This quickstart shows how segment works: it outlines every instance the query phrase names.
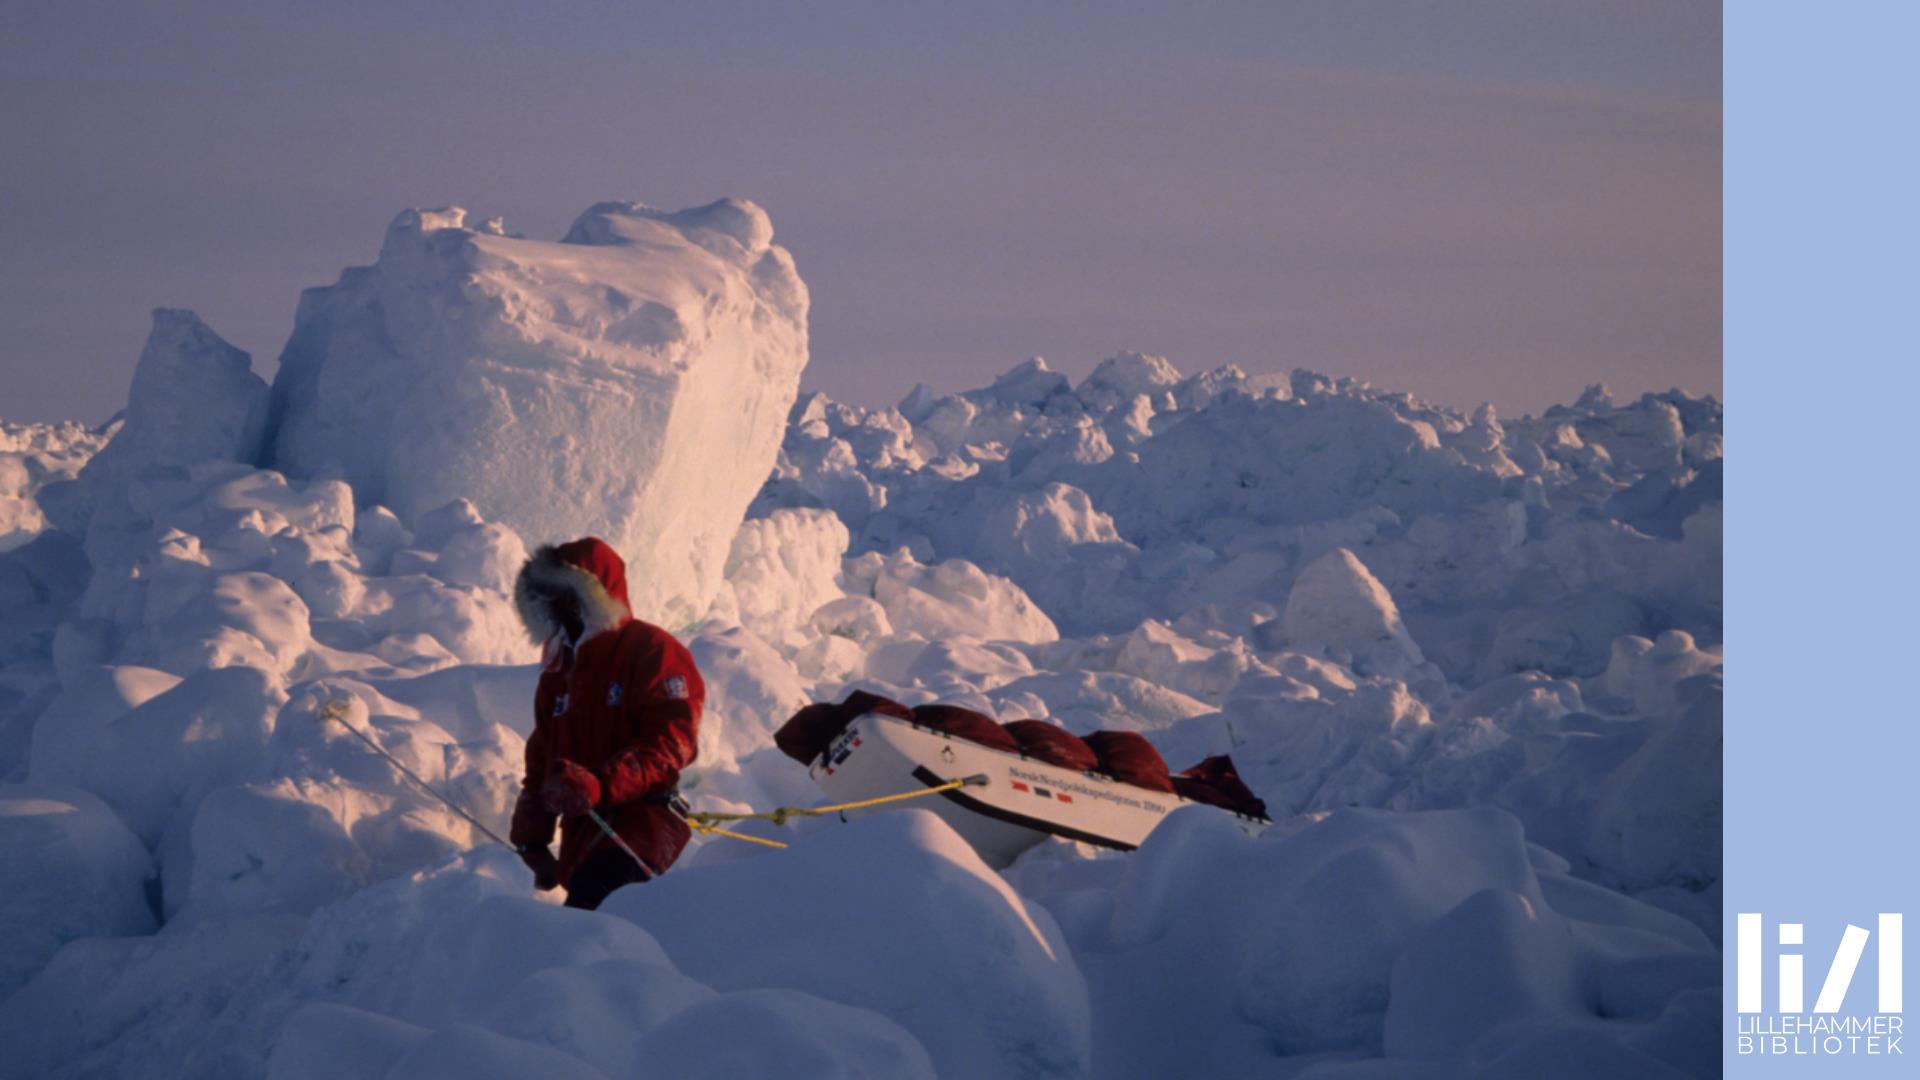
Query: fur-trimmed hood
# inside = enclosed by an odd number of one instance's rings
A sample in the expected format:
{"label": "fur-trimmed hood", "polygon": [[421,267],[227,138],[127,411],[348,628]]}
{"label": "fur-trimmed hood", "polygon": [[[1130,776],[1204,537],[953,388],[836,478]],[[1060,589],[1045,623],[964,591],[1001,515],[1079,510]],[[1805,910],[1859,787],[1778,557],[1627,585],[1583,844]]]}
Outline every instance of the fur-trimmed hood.
{"label": "fur-trimmed hood", "polygon": [[521,621],[536,644],[546,642],[563,629],[552,609],[551,597],[565,593],[576,599],[583,623],[582,641],[608,629],[618,628],[632,617],[628,598],[624,561],[607,543],[593,536],[563,544],[540,546],[522,568],[515,581],[514,600]]}

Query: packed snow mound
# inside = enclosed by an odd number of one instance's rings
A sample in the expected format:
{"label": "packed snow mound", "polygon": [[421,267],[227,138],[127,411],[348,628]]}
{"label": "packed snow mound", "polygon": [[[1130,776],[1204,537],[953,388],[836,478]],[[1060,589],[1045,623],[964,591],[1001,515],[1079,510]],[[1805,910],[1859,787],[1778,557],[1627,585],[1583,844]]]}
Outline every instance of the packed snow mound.
{"label": "packed snow mound", "polygon": [[363,890],[304,919],[257,917],[205,922],[154,937],[102,938],[75,943],[18,995],[0,1002],[0,1034],[23,1075],[153,1078],[185,1075],[266,1076],[280,1080],[343,1076],[622,1077],[663,1069],[698,1076],[782,1076],[777,1063],[804,1064],[805,1075],[863,1078],[935,1076],[925,1050],[907,1031],[881,1014],[790,990],[717,991],[674,968],[650,934],[622,920],[528,899],[529,878],[509,853],[498,850],[463,856],[424,873]]}
{"label": "packed snow mound", "polygon": [[720,990],[783,986],[888,1015],[920,1040],[941,1075],[1022,1078],[1088,1076],[1091,1048],[1086,986],[1051,917],[1018,896],[939,818],[920,809],[859,819],[842,828],[816,832],[783,853],[686,870],[648,886],[617,891],[602,910],[630,919],[659,937],[680,969]]}
{"label": "packed snow mound", "polygon": [[846,526],[833,513],[815,509],[789,509],[743,523],[733,539],[725,570],[725,589],[736,621],[769,641],[782,641],[805,628],[816,609],[845,596],[840,584],[842,565],[850,539]]}
{"label": "packed snow mound", "polygon": [[1498,1058],[1543,1029],[1580,1029],[1609,1045],[1609,1063],[1635,1062],[1633,1070],[1569,1075],[1659,1075],[1667,1067],[1703,1074],[1717,1056],[1718,1011],[1698,1008],[1718,990],[1719,954],[1687,921],[1569,877],[1529,848],[1515,819],[1493,808],[1409,814],[1343,810],[1321,820],[1283,823],[1257,839],[1199,808],[1177,811],[1131,859],[1037,852],[1010,871],[1017,885],[1056,912],[1095,993],[1096,1013],[1137,1021],[1106,1024],[1097,1042],[1095,1072],[1104,1077],[1267,1074],[1277,1055],[1383,1056],[1397,1069],[1353,1075],[1424,1075],[1416,1062],[1469,1066]]}
{"label": "packed snow mound", "polygon": [[1450,707],[1437,712],[1398,679],[1357,676],[1343,667],[1293,651],[1267,660],[1281,671],[1240,680],[1216,712],[1197,715],[1160,729],[1155,738],[1169,759],[1186,760],[1231,752],[1245,781],[1278,813],[1313,813],[1358,805],[1405,810],[1494,805],[1521,819],[1529,839],[1558,853],[1583,877],[1638,893],[1696,918],[1717,933],[1721,806],[1720,755],[1722,694],[1717,674],[1692,680],[1684,689],[1684,706],[1648,714],[1609,710],[1610,698],[1589,703],[1577,682],[1532,673],[1510,676],[1468,694],[1449,694]]}
{"label": "packed snow mound", "polygon": [[1407,679],[1424,661],[1423,653],[1407,632],[1391,594],[1351,551],[1343,546],[1305,566],[1293,582],[1279,621],[1282,647],[1291,646],[1338,657],[1360,675],[1385,674]]}
{"label": "packed snow mound", "polygon": [[44,489],[73,479],[118,429],[119,421],[96,429],[72,421],[58,424],[12,424],[0,418],[0,554],[28,544],[51,524],[39,498]]}
{"label": "packed snow mound", "polygon": [[[377,1063],[388,1067],[377,1075],[399,1080],[510,1080],[517,1077],[536,1076],[558,1080],[605,1080],[608,1075],[573,1057],[544,1047],[504,1037],[483,1028],[462,1024],[432,1032],[379,1021],[337,1034],[350,1039],[362,1069]],[[304,1044],[286,1055],[277,1055],[268,1079],[301,1075],[335,1075],[334,1055]],[[371,1034],[371,1048],[361,1041]],[[324,1072],[312,1071],[324,1062]]]}
{"label": "packed snow mound", "polygon": [[264,772],[269,737],[284,697],[271,674],[259,667],[239,664],[198,669],[182,679],[175,673],[129,665],[99,668],[90,673],[91,684],[72,689],[55,702],[36,728],[29,774],[38,781],[70,784],[99,792],[145,843],[155,846],[181,813],[211,789],[254,779]]}
{"label": "packed snow mound", "polygon": [[1683,682],[1678,703],[1655,722],[1644,740],[1599,789],[1586,848],[1595,863],[1616,868],[1619,883],[1631,889],[1686,887],[1704,889],[1719,878],[1723,809],[1718,784],[1702,778],[1718,775],[1723,759],[1722,687],[1717,673]]}
{"label": "packed snow mound", "polygon": [[1183,381],[1183,377],[1176,367],[1164,357],[1148,355],[1136,352],[1125,352],[1102,361],[1079,388],[1080,397],[1093,401],[1096,406],[1103,404],[1131,406],[1136,399],[1143,397],[1152,398],[1168,394]]}
{"label": "packed snow mound", "polygon": [[[632,1058],[650,1074],[705,1080],[785,1080],[794,1076],[823,1080],[935,1080],[938,1075],[925,1049],[904,1029],[883,1015],[787,990],[754,990],[735,993],[686,1009],[641,1038]],[[752,1039],[740,1039],[741,1031],[753,1031]]]}
{"label": "packed snow mound", "polygon": [[[479,1044],[548,1067],[537,1074],[598,1076],[558,1025],[531,1041],[473,1028],[499,1004],[521,998],[527,982],[556,966],[583,969],[618,963],[633,973],[623,986],[652,982],[657,1016],[711,993],[674,972],[648,934],[616,920],[593,917],[528,898],[527,875],[510,853],[498,849],[466,856],[425,873],[360,891],[306,919],[260,916],[203,922],[148,938],[90,939],[65,948],[25,989],[0,1005],[0,1036],[15,1054],[9,1064],[35,1076],[244,1076],[275,1075],[320,1076],[338,1053],[390,1067],[422,1042],[413,1033],[434,1034],[439,1045]],[[349,1037],[347,1044],[316,1041],[319,1030]],[[602,978],[587,985],[613,990],[617,982]],[[410,1075],[382,1067],[363,1075]],[[345,1006],[312,1016],[312,1005]],[[81,1011],[63,1003],[83,999],[91,1003]]]}
{"label": "packed snow mound", "polygon": [[928,566],[903,550],[884,557],[874,553],[853,562],[845,571],[850,591],[869,594],[882,606],[895,632],[920,634],[931,640],[955,636],[1040,643],[1058,639],[1058,631],[1051,619],[1015,584],[963,560],[952,560]]}
{"label": "packed snow mound", "polygon": [[807,293],[786,250],[772,244],[768,216],[750,201],[724,201],[671,215],[634,203],[601,203],[584,212],[560,243],[510,236],[496,219],[476,221],[460,208],[402,213],[390,226],[377,261],[305,294],[274,385],[268,463],[294,476],[345,479],[362,498],[390,506],[405,523],[460,497],[531,545],[595,533],[628,557],[633,602],[643,615],[678,626],[696,619],[719,588],[735,530],[773,463],[807,358]]}
{"label": "packed snow mound", "polygon": [[698,758],[682,775],[681,786],[704,800],[736,811],[756,805],[816,801],[817,791],[803,775],[782,767],[772,737],[780,722],[811,701],[810,685],[781,652],[742,627],[709,624],[686,643],[706,681],[707,696],[698,734]]}
{"label": "packed snow mound", "polygon": [[162,308],[153,311],[151,331],[135,367],[123,423],[110,442],[86,465],[79,476],[86,512],[124,516],[132,511],[125,504],[128,476],[135,471],[189,466],[209,461],[252,463],[257,458],[267,416],[268,386],[252,369],[250,355],[226,342],[191,311]]}
{"label": "packed snow mound", "polygon": [[145,891],[154,868],[145,848],[104,803],[84,791],[40,785],[0,785],[0,850],[7,854],[0,868],[0,924],[8,928],[0,949],[0,1000],[4,1000],[46,963],[65,942],[82,938],[134,936],[152,933],[157,923]]}
{"label": "packed snow mound", "polygon": [[1638,712],[1655,715],[1670,711],[1678,704],[1677,687],[1692,676],[1712,673],[1723,665],[1719,647],[1700,649],[1690,634],[1681,630],[1667,630],[1655,641],[1632,634],[1614,640],[1610,661],[1599,682],[1603,689]]}

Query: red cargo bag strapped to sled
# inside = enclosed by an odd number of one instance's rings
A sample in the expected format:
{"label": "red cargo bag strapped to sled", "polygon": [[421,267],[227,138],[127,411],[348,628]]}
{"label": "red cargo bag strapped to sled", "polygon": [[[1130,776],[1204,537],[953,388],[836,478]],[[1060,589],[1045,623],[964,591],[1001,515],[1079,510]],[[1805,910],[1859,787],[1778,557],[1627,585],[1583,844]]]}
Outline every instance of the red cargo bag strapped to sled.
{"label": "red cargo bag strapped to sled", "polygon": [[1020,748],[1015,737],[990,717],[978,711],[950,705],[930,704],[912,707],[912,722],[957,738],[961,738],[1002,752],[1017,753]]}
{"label": "red cargo bag strapped to sled", "polygon": [[804,765],[809,765],[822,754],[852,721],[865,714],[876,712],[912,722],[914,711],[890,699],[862,691],[855,691],[839,704],[819,703],[804,707],[775,732],[774,741],[783,753]]}
{"label": "red cargo bag strapped to sled", "polygon": [[788,756],[808,766],[819,757],[852,721],[868,713],[879,713],[916,723],[921,726],[1009,753],[1021,750],[1014,737],[984,713],[956,706],[933,704],[910,708],[892,700],[863,691],[855,691],[839,704],[815,704],[804,707],[775,732],[775,744]]}
{"label": "red cargo bag strapped to sled", "polygon": [[1223,754],[1210,757],[1172,777],[1175,792],[1183,798],[1224,808],[1246,816],[1269,821],[1266,806],[1241,779],[1229,756]]}
{"label": "red cargo bag strapped to sled", "polygon": [[1003,728],[1015,741],[1021,754],[1045,763],[1081,771],[1092,771],[1098,766],[1098,759],[1086,742],[1057,725],[1042,720],[1027,719],[1006,723]]}
{"label": "red cargo bag strapped to sled", "polygon": [[1096,770],[1124,782],[1150,790],[1172,794],[1175,790],[1168,767],[1160,754],[1146,738],[1136,732],[1114,731],[1097,731],[1085,737],[1085,742],[1092,750],[1097,759]]}

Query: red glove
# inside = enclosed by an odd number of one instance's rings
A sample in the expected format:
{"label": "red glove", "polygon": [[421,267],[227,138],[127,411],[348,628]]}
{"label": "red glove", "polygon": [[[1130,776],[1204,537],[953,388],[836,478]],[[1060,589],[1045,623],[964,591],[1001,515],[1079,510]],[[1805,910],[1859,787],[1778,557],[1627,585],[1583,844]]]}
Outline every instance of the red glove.
{"label": "red glove", "polygon": [[601,783],[593,772],[576,763],[563,758],[554,762],[542,791],[543,801],[550,812],[564,816],[584,815],[599,803],[602,793]]}
{"label": "red glove", "polygon": [[548,891],[558,886],[558,861],[546,845],[538,846],[523,846],[516,849],[522,860],[534,874],[535,888],[540,891]]}

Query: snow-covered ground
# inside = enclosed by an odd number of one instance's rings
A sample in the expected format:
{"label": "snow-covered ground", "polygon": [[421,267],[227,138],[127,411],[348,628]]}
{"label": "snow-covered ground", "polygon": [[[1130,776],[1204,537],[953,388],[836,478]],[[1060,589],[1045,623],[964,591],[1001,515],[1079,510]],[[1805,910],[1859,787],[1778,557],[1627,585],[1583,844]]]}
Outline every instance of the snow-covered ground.
{"label": "snow-covered ground", "polygon": [[[602,203],[553,244],[450,210],[401,214],[374,264],[308,295],[274,386],[191,313],[159,311],[124,414],[110,427],[0,425],[0,1037],[12,1068],[27,1076],[806,1077],[1648,1077],[1719,1072],[1721,404],[1675,392],[1617,403],[1599,388],[1536,419],[1465,415],[1347,380],[1180,371],[1161,357],[1116,355],[1078,385],[1032,360],[977,391],[919,390],[884,410],[793,396],[805,355],[806,291],[759,208],[731,200],[679,214]],[[709,840],[664,878],[581,914],[535,896],[518,861],[413,789],[320,709],[333,700],[417,771],[502,832],[516,789],[538,653],[516,625],[507,589],[529,546],[590,530],[619,542],[641,611],[687,640],[710,684],[690,800],[717,811],[821,801],[770,735],[797,707],[854,690],[1147,735],[1175,767],[1229,752],[1277,822],[1253,840],[1204,807],[1178,812],[1135,854],[1048,843],[996,874],[936,817],[914,810],[786,827],[786,852]]]}

